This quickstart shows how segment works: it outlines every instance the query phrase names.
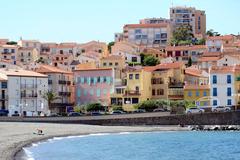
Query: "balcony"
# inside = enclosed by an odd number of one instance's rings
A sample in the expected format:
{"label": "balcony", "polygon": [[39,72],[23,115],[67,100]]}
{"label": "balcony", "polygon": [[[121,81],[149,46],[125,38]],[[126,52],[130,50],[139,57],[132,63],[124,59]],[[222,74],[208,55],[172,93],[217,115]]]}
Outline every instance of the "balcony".
{"label": "balcony", "polygon": [[132,90],[128,90],[130,91],[125,91],[124,96],[140,96],[141,95],[140,91]]}
{"label": "balcony", "polygon": [[59,92],[59,96],[69,96],[67,97],[71,96],[71,92]]}
{"label": "balcony", "polygon": [[21,88],[24,89],[30,89],[37,88],[37,84],[21,84]]}
{"label": "balcony", "polygon": [[0,96],[0,101],[3,101],[8,100],[8,95],[3,94],[3,95]]}
{"label": "balcony", "polygon": [[67,81],[63,80],[59,80],[59,82],[58,83],[63,85],[67,84]]}
{"label": "balcony", "polygon": [[67,81],[67,85],[71,85],[71,81]]}
{"label": "balcony", "polygon": [[169,85],[169,88],[183,88],[184,84],[185,83],[180,82],[176,83],[172,82],[174,83],[169,83],[168,87]]}
{"label": "balcony", "polygon": [[27,94],[21,93],[21,98],[37,98],[38,97],[37,94]]}

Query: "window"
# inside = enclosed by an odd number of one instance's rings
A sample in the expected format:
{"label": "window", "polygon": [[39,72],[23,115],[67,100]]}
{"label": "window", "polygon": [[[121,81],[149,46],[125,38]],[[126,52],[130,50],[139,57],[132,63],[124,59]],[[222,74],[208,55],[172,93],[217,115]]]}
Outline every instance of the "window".
{"label": "window", "polygon": [[133,79],[133,74],[129,74],[129,79]]}
{"label": "window", "polygon": [[118,62],[115,62],[115,66],[118,66]]}
{"label": "window", "polygon": [[142,33],[141,29],[136,29],[135,32],[135,34],[141,34]]}
{"label": "window", "polygon": [[217,106],[217,100],[213,100],[213,106]]}
{"label": "window", "polygon": [[155,37],[156,40],[160,40],[161,36],[160,34],[156,34]]}
{"label": "window", "polygon": [[141,35],[136,35],[135,38],[137,40],[141,39]]}
{"label": "window", "polygon": [[229,86],[227,89],[227,96],[231,96],[232,95],[231,90],[231,88]]}
{"label": "window", "polygon": [[106,63],[103,63],[103,66],[106,66]]}
{"label": "window", "polygon": [[148,39],[148,35],[142,35],[142,39]]}
{"label": "window", "polygon": [[101,93],[101,90],[99,89],[97,89],[96,93],[97,97],[100,97]]}
{"label": "window", "polygon": [[232,100],[230,99],[227,100],[227,105],[232,105]]}
{"label": "window", "polygon": [[215,84],[217,84],[217,76],[215,75],[213,75],[213,79],[212,83]]}
{"label": "window", "polygon": [[87,91],[88,90],[84,89],[84,96],[87,96]]}
{"label": "window", "polygon": [[2,82],[1,87],[3,88],[7,88],[7,82]]}
{"label": "window", "polygon": [[213,88],[213,96],[217,96],[217,88]]}
{"label": "window", "polygon": [[94,94],[94,90],[92,89],[90,89],[89,94],[92,95]]}
{"label": "window", "polygon": [[97,82],[100,83],[100,77],[97,77]]}
{"label": "window", "polygon": [[73,51],[71,50],[69,50],[69,53],[73,53]]}
{"label": "window", "polygon": [[231,75],[227,75],[227,83],[230,84],[231,84]]}
{"label": "window", "polygon": [[155,89],[152,89],[152,95],[155,96]]}
{"label": "window", "polygon": [[192,92],[190,91],[188,91],[188,96],[191,97],[192,96]]}
{"label": "window", "polygon": [[137,85],[135,88],[136,92],[139,92],[139,87]]}
{"label": "window", "polygon": [[112,62],[111,63],[110,61],[109,66],[112,66]]}
{"label": "window", "polygon": [[80,97],[81,95],[81,91],[79,87],[77,90],[77,97]]}
{"label": "window", "polygon": [[132,62],[137,62],[137,57],[132,57]]}
{"label": "window", "polygon": [[15,49],[11,49],[11,53],[15,53]]}
{"label": "window", "polygon": [[139,79],[139,74],[135,74],[135,79]]}
{"label": "window", "polygon": [[31,54],[32,53],[28,52],[28,56],[31,56]]}
{"label": "window", "polygon": [[138,104],[139,103],[139,99],[137,98],[132,98],[132,104]]}
{"label": "window", "polygon": [[196,96],[199,97],[199,91],[196,91]]}
{"label": "window", "polygon": [[103,89],[103,94],[106,95],[107,95],[107,89]]}
{"label": "window", "polygon": [[207,92],[205,90],[203,93],[203,96],[207,96]]}

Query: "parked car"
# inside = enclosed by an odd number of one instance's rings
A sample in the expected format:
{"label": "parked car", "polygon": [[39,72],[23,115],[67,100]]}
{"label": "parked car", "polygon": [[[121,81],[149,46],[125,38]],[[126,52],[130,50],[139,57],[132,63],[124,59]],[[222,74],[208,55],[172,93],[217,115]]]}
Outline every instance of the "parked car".
{"label": "parked car", "polygon": [[186,111],[187,114],[191,114],[200,113],[204,113],[204,109],[203,109],[196,107],[190,107],[192,108],[188,108]]}
{"label": "parked car", "polygon": [[119,114],[124,114],[124,112],[119,110],[114,110],[116,111],[113,111],[110,113],[114,115]]}
{"label": "parked car", "polygon": [[134,113],[145,113],[147,111],[144,109],[137,109],[132,112]]}
{"label": "parked car", "polygon": [[8,116],[8,112],[9,114],[8,110],[0,110],[0,116]]}
{"label": "parked car", "polygon": [[231,111],[231,108],[226,106],[215,106],[217,107],[212,107],[212,112],[227,112]]}
{"label": "parked car", "polygon": [[91,115],[92,116],[98,116],[102,115],[102,113],[97,111],[95,112],[91,112],[90,116]]}
{"label": "parked car", "polygon": [[75,117],[83,115],[82,114],[78,112],[71,112],[67,115],[70,117]]}
{"label": "parked car", "polygon": [[167,110],[168,109],[161,108],[157,108],[152,111],[154,112],[166,112]]}
{"label": "parked car", "polygon": [[52,113],[48,116],[51,117],[60,117],[62,116],[56,113]]}
{"label": "parked car", "polygon": [[14,117],[17,117],[21,115],[19,113],[15,113],[11,115]]}

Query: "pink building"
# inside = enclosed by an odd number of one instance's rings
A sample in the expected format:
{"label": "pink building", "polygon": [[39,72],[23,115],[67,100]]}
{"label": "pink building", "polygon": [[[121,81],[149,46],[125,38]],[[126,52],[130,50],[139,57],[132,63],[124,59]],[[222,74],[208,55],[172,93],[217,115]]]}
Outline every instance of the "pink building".
{"label": "pink building", "polygon": [[110,103],[110,95],[113,90],[114,84],[114,70],[111,68],[95,68],[93,69],[82,69],[76,70],[74,71],[75,85],[75,102],[78,106],[79,105],[98,102],[102,104],[104,106],[108,106]]}

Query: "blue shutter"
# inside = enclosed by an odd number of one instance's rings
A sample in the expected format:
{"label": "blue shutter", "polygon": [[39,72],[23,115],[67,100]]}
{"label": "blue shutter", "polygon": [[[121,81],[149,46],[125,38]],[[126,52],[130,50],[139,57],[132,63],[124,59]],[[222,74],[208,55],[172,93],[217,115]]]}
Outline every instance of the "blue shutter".
{"label": "blue shutter", "polygon": [[79,87],[77,90],[77,97],[81,97],[81,89]]}

